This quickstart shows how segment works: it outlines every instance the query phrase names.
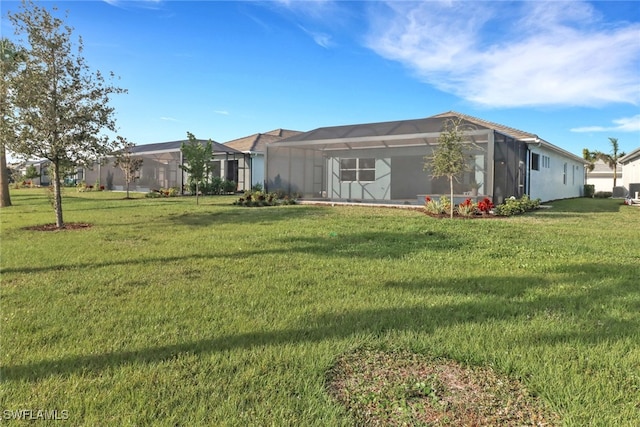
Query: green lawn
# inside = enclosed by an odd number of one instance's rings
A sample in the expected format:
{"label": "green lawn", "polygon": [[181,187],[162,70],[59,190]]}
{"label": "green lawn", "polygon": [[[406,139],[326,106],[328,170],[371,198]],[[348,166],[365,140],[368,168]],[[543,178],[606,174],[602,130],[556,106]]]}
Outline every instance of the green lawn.
{"label": "green lawn", "polygon": [[232,206],[233,197],[206,197],[197,207],[193,198],[123,200],[123,193],[64,193],[65,222],[91,222],[92,229],[56,232],[27,231],[23,227],[54,222],[55,217],[43,189],[13,190],[13,207],[1,210],[1,362],[0,417],[8,418],[7,410],[65,410],[71,425],[257,425],[328,426],[353,424],[352,417],[326,392],[327,372],[346,352],[362,349],[411,351],[472,366],[487,367],[521,381],[559,415],[565,425],[636,426],[640,416],[640,209],[622,205],[620,200],[580,199],[552,203],[553,207],[516,218],[482,220],[434,219],[416,211],[367,207],[290,206],[274,208],[245,208]]}

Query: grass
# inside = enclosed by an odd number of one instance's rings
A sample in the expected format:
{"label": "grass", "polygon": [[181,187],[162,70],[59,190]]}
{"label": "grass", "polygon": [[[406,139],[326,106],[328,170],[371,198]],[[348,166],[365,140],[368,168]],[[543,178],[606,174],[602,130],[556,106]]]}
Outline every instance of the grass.
{"label": "grass", "polygon": [[429,218],[421,212],[367,207],[290,206],[274,208],[246,208],[231,206],[234,197],[205,197],[197,207],[191,198],[123,200],[123,193],[64,193],[65,221],[91,223],[91,229],[56,232],[27,231],[24,227],[54,222],[54,215],[42,189],[13,191],[13,207],[1,210],[1,371],[0,411],[33,410],[66,410],[71,425],[353,425],[354,417],[327,391],[328,373],[343,356],[359,350],[412,352],[473,367],[487,368],[520,382],[558,415],[564,425],[633,426],[640,417],[640,247],[637,236],[640,210],[609,199],[581,199],[553,202],[553,208],[518,217],[494,220],[454,220]]}

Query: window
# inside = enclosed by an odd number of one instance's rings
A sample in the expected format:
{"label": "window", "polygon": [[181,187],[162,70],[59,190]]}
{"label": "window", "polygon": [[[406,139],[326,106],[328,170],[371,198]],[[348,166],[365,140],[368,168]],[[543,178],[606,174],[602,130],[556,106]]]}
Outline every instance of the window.
{"label": "window", "polygon": [[564,163],[563,168],[563,184],[567,185],[567,163]]}
{"label": "window", "polygon": [[536,153],[531,153],[531,169],[534,170],[540,170],[540,155]]}
{"label": "window", "polygon": [[375,158],[359,158],[355,159],[340,159],[340,181],[361,181],[370,182],[375,181]]}
{"label": "window", "polygon": [[550,166],[550,160],[549,156],[542,155],[542,167],[547,168],[551,167]]}

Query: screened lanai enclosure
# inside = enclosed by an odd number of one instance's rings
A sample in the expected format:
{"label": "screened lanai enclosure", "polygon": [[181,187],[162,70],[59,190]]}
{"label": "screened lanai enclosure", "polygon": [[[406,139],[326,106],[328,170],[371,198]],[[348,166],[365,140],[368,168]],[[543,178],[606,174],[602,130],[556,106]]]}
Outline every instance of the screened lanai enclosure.
{"label": "screened lanai enclosure", "polygon": [[267,145],[266,168],[267,189],[296,193],[306,199],[362,202],[423,204],[425,196],[450,195],[448,178],[432,178],[428,159],[438,147],[438,137],[449,121],[458,117],[462,119],[459,129],[463,131],[465,139],[465,152],[468,160],[467,169],[454,184],[455,204],[469,198],[477,200],[488,197],[497,203],[510,196],[520,197],[527,192],[528,178],[527,167],[528,151],[526,140],[534,140],[537,136],[501,126],[499,131],[493,124],[462,115],[446,114],[422,119],[321,128]]}
{"label": "screened lanai enclosure", "polygon": [[[142,165],[137,174],[137,178],[129,187],[131,191],[149,192],[154,190],[174,188],[181,192],[187,191],[188,175],[180,167],[183,163],[181,144],[189,142],[185,140],[153,144],[140,145],[133,148],[132,157],[142,158]],[[213,158],[211,164],[211,177],[217,177],[236,182],[238,187],[242,188],[246,176],[247,162],[246,156],[239,151],[221,144],[213,142]],[[84,170],[84,180],[89,185],[99,184],[110,190],[123,190],[127,188],[123,171],[114,165],[113,157],[107,157],[90,169]],[[202,145],[207,141],[198,140]]]}

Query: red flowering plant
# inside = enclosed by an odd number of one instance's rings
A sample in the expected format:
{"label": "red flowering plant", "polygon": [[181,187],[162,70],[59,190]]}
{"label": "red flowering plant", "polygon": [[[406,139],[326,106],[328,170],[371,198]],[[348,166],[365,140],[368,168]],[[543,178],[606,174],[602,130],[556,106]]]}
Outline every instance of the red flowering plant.
{"label": "red flowering plant", "polygon": [[467,198],[464,202],[460,203],[457,207],[457,211],[460,216],[469,217],[474,216],[476,211],[477,205],[473,202],[472,202],[470,198]]}
{"label": "red flowering plant", "polygon": [[485,215],[489,214],[494,207],[494,205],[490,199],[486,197],[483,200],[478,203],[478,210],[484,215]]}
{"label": "red flowering plant", "polygon": [[441,202],[432,199],[428,196],[426,196],[425,199],[425,211],[429,214],[434,215],[438,215],[444,212],[443,206]]}

